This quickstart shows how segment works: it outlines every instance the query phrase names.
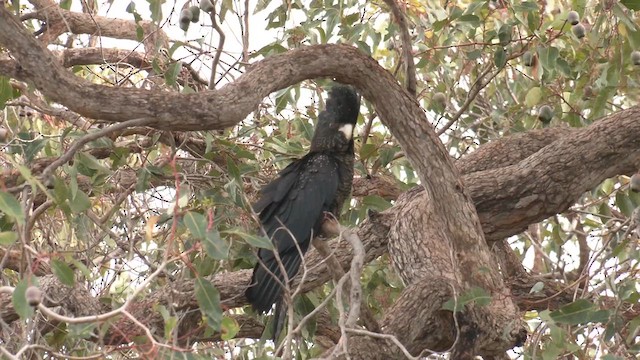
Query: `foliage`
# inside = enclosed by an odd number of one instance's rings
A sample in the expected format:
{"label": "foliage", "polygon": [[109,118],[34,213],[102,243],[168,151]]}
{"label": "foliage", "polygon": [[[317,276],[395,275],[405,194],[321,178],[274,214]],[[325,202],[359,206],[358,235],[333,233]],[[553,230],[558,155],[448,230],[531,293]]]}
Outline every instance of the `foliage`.
{"label": "foliage", "polygon": [[[293,159],[306,153],[328,79],[307,81],[272,94],[251,117],[225,132],[207,131],[173,134],[136,128],[92,141],[43,180],[41,169],[66,152],[74,141],[106,125],[98,120],[70,121],[55,104],[39,101],[33,91],[0,77],[0,106],[4,106],[0,140],[6,182],[0,192],[0,246],[6,250],[24,250],[31,262],[49,260],[52,272],[64,285],[86,284],[104,304],[117,308],[142,285],[149,294],[170,284],[194,279],[206,335],[222,331],[222,342],[200,342],[192,348],[171,345],[160,350],[165,357],[223,356],[226,349],[238,357],[267,357],[273,349],[269,341],[243,342],[233,337],[241,330],[235,315],[254,315],[248,307],[230,310],[220,303],[220,295],[207,279],[213,275],[253,267],[255,248],[271,246],[267,239],[260,237],[249,204],[256,199],[257,190]],[[458,158],[482,145],[507,135],[543,127],[583,127],[610,113],[637,104],[640,68],[631,61],[631,52],[640,49],[640,24],[634,1],[497,1],[471,0],[424,2],[410,0],[402,3],[409,21],[420,102],[451,154]],[[250,63],[300,46],[338,42],[351,44],[375,58],[404,84],[400,29],[380,3],[351,0],[289,1],[261,0],[246,10],[241,2],[218,1],[211,16],[228,27],[226,51],[212,67],[219,36],[204,12],[197,23],[186,22],[186,32],[177,30],[181,10],[193,3],[135,0],[119,13],[108,12],[111,4],[99,4],[98,13],[134,21],[152,20],[172,37],[171,45],[142,68],[101,64],[74,67],[75,74],[105,85],[145,87],[188,93],[206,90],[206,84],[191,73],[207,77],[213,70],[218,87],[239,77]],[[588,291],[577,293],[575,301],[557,310],[525,313],[532,333],[527,343],[512,354],[527,359],[553,359],[563,357],[617,359],[640,352],[640,318],[622,318],[623,303],[638,303],[638,244],[625,228],[640,199],[640,195],[628,191],[628,177],[611,178],[587,193],[569,211],[535,225],[509,241],[529,269],[555,278],[588,283]],[[356,176],[388,176],[403,190],[419,182],[401,149],[368,104],[364,104],[358,128],[369,136],[358,138]],[[25,305],[24,290],[34,280],[25,273],[2,268],[2,284],[16,287],[13,299],[21,326],[1,330],[15,339],[27,339],[65,354],[80,356],[102,351],[85,330],[64,326],[39,338],[28,325],[35,313]],[[366,301],[375,315],[381,315],[403,289],[386,255],[366,265],[362,278]],[[369,210],[382,211],[391,205],[390,199],[371,195],[352,199],[341,222],[352,227],[364,221]],[[299,317],[320,304],[334,286],[329,284],[296,299],[294,307]],[[313,342],[316,324],[308,322],[296,358],[318,355],[320,345]],[[158,308],[165,320],[165,336],[157,342],[173,344],[178,309]],[[118,358],[144,353],[149,338],[132,338],[131,349],[109,348],[112,356]],[[566,20],[569,10],[576,10],[587,33],[582,39],[575,36]],[[473,289],[474,293],[462,294],[455,310],[472,301],[481,306],[487,295],[483,289]],[[95,36],[75,37],[75,47],[95,47]],[[537,111],[546,104],[554,111],[551,121],[540,121]],[[49,48],[62,50],[72,38],[65,33]],[[244,17],[263,22],[264,28],[245,28]],[[71,0],[59,5],[77,11],[81,3]],[[136,37],[141,42],[148,34],[138,25]],[[21,5],[21,15],[33,11],[32,5]],[[34,19],[24,23],[37,30],[41,25]],[[1,341],[18,349],[26,343]],[[437,92],[445,94],[445,101],[432,99]],[[331,318],[338,316],[333,304],[329,306]],[[252,31],[245,40],[237,34]],[[275,39],[265,44],[265,34]]]}

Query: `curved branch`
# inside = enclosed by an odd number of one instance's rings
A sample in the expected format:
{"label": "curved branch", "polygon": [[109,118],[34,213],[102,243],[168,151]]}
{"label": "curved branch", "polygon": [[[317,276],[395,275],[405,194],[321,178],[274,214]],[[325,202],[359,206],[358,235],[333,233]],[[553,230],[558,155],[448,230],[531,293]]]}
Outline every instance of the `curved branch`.
{"label": "curved branch", "polygon": [[41,20],[46,22],[46,28],[47,32],[42,40],[47,43],[58,37],[59,35],[68,31],[74,34],[87,34],[126,40],[139,41],[137,29],[139,26],[143,31],[144,37],[143,42],[147,54],[152,54],[161,47],[168,48],[169,40],[165,33],[154,23],[150,21],[139,21],[127,20],[105,17],[87,13],[75,12],[63,9],[55,2],[48,0],[32,0],[31,2],[37,10],[36,12],[29,14],[28,18]]}
{"label": "curved branch", "polygon": [[416,67],[415,69],[414,57],[412,53],[412,47],[411,40],[405,15],[399,7],[395,0],[384,0],[388,7],[389,6],[399,28],[401,33],[402,47],[403,59],[406,65],[406,87],[408,92],[415,97],[417,92]]}
{"label": "curved branch", "polygon": [[[14,74],[17,78],[30,81],[44,94],[51,99],[86,117],[119,122],[135,118],[157,118],[156,123],[151,126],[163,129],[184,130],[222,129],[236,124],[242,120],[270,93],[307,79],[333,75],[338,81],[355,85],[361,90],[366,98],[376,104],[384,101],[384,94],[375,89],[399,89],[398,84],[376,61],[352,47],[341,45],[322,45],[293,50],[283,54],[270,57],[253,65],[248,73],[218,90],[196,94],[185,94],[156,92],[142,89],[116,88],[91,83],[68,72],[55,60],[54,56],[35,39],[7,9],[1,8],[0,13],[0,44],[10,50],[12,55],[19,63],[21,68]],[[64,93],[58,90],[65,87]]]}

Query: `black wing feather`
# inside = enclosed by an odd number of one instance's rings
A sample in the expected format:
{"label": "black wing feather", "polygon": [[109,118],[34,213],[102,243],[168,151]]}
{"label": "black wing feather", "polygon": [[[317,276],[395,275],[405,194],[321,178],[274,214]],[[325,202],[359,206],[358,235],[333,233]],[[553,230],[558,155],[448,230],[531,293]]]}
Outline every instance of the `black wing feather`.
{"label": "black wing feather", "polygon": [[[336,159],[329,154],[319,153],[312,153],[291,164],[280,173],[279,177],[263,189],[261,198],[254,206],[254,210],[260,213],[260,220],[265,234],[271,238],[286,272],[288,279],[292,279],[298,271],[302,258],[308,247],[313,233],[318,233],[322,224],[323,212],[330,211],[335,198],[339,180]],[[268,311],[281,295],[283,289],[281,284],[285,281],[273,251],[260,249],[258,253],[259,261],[254,270],[252,284],[245,294],[257,311]]]}

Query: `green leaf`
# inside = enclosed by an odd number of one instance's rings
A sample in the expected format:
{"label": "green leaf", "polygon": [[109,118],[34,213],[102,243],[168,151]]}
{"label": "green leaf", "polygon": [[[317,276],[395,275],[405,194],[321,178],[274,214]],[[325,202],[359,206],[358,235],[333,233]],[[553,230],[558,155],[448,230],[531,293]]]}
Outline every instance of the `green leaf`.
{"label": "green leaf", "polygon": [[19,202],[10,194],[6,192],[0,191],[0,210],[12,218],[20,224],[24,224],[25,217]]}
{"label": "green leaf", "polygon": [[4,109],[5,105],[7,101],[13,98],[13,89],[9,82],[9,78],[2,76],[0,76],[0,109]]}
{"label": "green leaf", "polygon": [[597,310],[596,306],[586,299],[579,299],[579,300],[561,307],[559,310],[550,313],[550,316],[556,323],[573,325],[584,324],[592,322],[606,322],[609,318],[609,312],[606,310]]}
{"label": "green leaf", "polygon": [[97,326],[95,323],[82,323],[78,324],[68,324],[67,327],[68,335],[72,338],[90,339],[96,335],[94,332]]}
{"label": "green leaf", "polygon": [[397,153],[398,153],[399,149],[398,147],[386,147],[380,150],[379,151],[379,157],[381,166],[384,167],[386,166],[393,161],[393,159]]}
{"label": "green leaf", "polygon": [[506,53],[504,48],[500,47],[499,47],[494,54],[494,62],[496,66],[496,67],[501,68],[505,66],[507,61],[507,58]]}
{"label": "green leaf", "polygon": [[195,279],[194,287],[195,285],[195,294],[200,310],[205,318],[209,327],[216,331],[219,331],[222,319],[222,310],[220,304],[220,296],[218,290],[208,281],[201,277]]}
{"label": "green leaf", "polygon": [[559,55],[559,50],[554,47],[549,47],[547,48],[541,48],[538,50],[539,58],[541,64],[544,69],[551,71],[555,69],[556,65],[556,61]]}
{"label": "green leaf", "polygon": [[30,285],[37,286],[37,278],[33,277],[26,277],[19,281],[14,290],[12,297],[12,303],[14,307],[15,311],[20,317],[22,319],[28,319],[33,315],[34,311],[32,307],[27,303],[26,296],[26,290]]}
{"label": "green leaf", "polygon": [[189,212],[184,215],[184,222],[187,227],[192,235],[197,238],[202,239],[206,238],[206,231],[208,223],[204,216],[202,214],[194,212]]}
{"label": "green leaf", "polygon": [[0,232],[0,245],[3,246],[9,246],[13,244],[17,241],[18,237],[18,233],[11,231],[7,231],[3,232]]}
{"label": "green leaf", "polygon": [[70,10],[72,4],[72,0],[62,0],[60,3],[60,7],[63,9],[68,10]]}
{"label": "green leaf", "polygon": [[214,230],[207,231],[203,243],[205,250],[210,257],[217,260],[222,260],[227,258],[229,253],[230,246],[228,242],[221,238],[219,231],[216,229],[212,229]]}
{"label": "green leaf", "polygon": [[149,4],[149,9],[151,13],[151,18],[155,23],[159,23],[162,19],[162,4],[164,4],[165,0],[146,0]]}
{"label": "green leaf", "polygon": [[499,41],[501,46],[506,46],[511,42],[512,38],[512,26],[507,24],[503,24],[499,29],[498,34]]}
{"label": "green leaf", "polygon": [[65,263],[54,258],[51,262],[51,268],[53,273],[63,284],[71,287],[74,286],[75,280],[75,275],[72,269]]}
{"label": "green leaf", "polygon": [[361,146],[359,154],[360,155],[360,159],[365,160],[372,156],[376,154],[377,150],[377,146],[373,144],[369,143],[365,144],[366,145]]}
{"label": "green leaf", "polygon": [[133,13],[135,10],[135,2],[133,1],[131,1],[127,6],[125,10],[128,13]]}
{"label": "green leaf", "polygon": [[392,205],[390,202],[381,197],[377,195],[367,195],[362,200],[362,205],[367,208],[372,210],[379,211],[383,211],[391,207]]}
{"label": "green leaf", "polygon": [[538,282],[531,288],[530,293],[537,293],[544,289],[544,283],[542,282]]}
{"label": "green leaf", "polygon": [[271,250],[273,249],[273,245],[269,238],[263,236],[259,236],[242,232],[238,230],[228,230],[223,233],[229,234],[233,234],[241,237],[249,244],[255,247],[267,249]]}
{"label": "green leaf", "polygon": [[221,238],[218,230],[214,228],[209,228],[208,220],[202,214],[195,212],[189,212],[184,215],[184,223],[194,237],[202,240],[205,251],[212,259],[222,260],[228,257],[230,246],[228,242]]}
{"label": "green leaf", "polygon": [[164,75],[166,84],[170,86],[173,86],[177,84],[176,80],[182,69],[182,62],[178,61],[179,62],[170,63],[172,64],[168,65],[167,69]]}
{"label": "green leaf", "polygon": [[41,139],[35,139],[31,141],[25,146],[24,147],[24,152],[25,156],[29,162],[30,161],[33,160],[36,156],[46,145],[48,141],[49,140]]}
{"label": "green leaf", "polygon": [[112,172],[109,168],[105,167],[101,162],[92,155],[86,152],[79,152],[77,158],[78,156],[79,163],[77,166],[78,171],[82,174],[88,176],[93,176],[96,172],[100,173],[109,174]]}
{"label": "green leaf", "polygon": [[142,168],[137,170],[136,175],[137,173],[136,192],[140,193],[144,191],[148,188],[149,184],[149,181],[151,177],[151,174],[149,170],[145,168]]}
{"label": "green leaf", "polygon": [[240,327],[238,323],[234,318],[228,317],[223,317],[221,324],[221,339],[226,341],[234,338],[239,331]]}
{"label": "green leaf", "polygon": [[620,2],[626,7],[631,10],[640,10],[640,0],[621,0]]}
{"label": "green leaf", "polygon": [[72,212],[76,214],[80,213],[90,208],[91,204],[90,199],[86,193],[81,190],[77,190],[74,198],[69,201],[69,206]]}
{"label": "green leaf", "polygon": [[[637,27],[634,22],[634,19],[630,17],[624,9],[617,3],[615,3],[612,7],[612,11],[614,15],[628,27],[636,32],[637,28]],[[636,4],[628,4],[630,5],[636,7],[638,2],[639,1],[635,0]],[[625,6],[630,7],[625,4]]]}
{"label": "green leaf", "polygon": [[602,357],[602,360],[626,360],[622,357],[619,357],[611,354],[607,354]]}
{"label": "green leaf", "polygon": [[471,22],[474,24],[479,24],[480,20],[480,19],[478,16],[474,15],[464,15],[457,19],[457,21],[462,22]]}
{"label": "green leaf", "polygon": [[532,87],[527,93],[525,97],[525,105],[528,107],[533,107],[539,103],[541,99],[542,95],[542,92],[540,87]]}
{"label": "green leaf", "polygon": [[240,183],[242,182],[241,175],[240,171],[238,167],[231,157],[227,157],[227,169],[232,179],[236,180],[236,182]]}
{"label": "green leaf", "polygon": [[254,9],[253,14],[255,14],[265,9],[270,4],[271,0],[258,0]]}

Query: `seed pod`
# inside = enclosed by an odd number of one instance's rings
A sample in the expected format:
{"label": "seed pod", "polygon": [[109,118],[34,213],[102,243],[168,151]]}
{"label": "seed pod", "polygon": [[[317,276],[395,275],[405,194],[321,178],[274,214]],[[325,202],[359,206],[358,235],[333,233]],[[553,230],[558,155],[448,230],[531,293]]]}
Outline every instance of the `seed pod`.
{"label": "seed pod", "polygon": [[576,25],[579,23],[580,19],[579,14],[575,11],[571,11],[568,13],[567,20],[571,25]]}
{"label": "seed pod", "polygon": [[391,40],[387,42],[387,50],[390,50],[391,51],[395,49],[395,43]]}
{"label": "seed pod", "polygon": [[182,30],[186,32],[192,19],[192,15],[191,11],[187,8],[185,9],[184,9],[180,12],[179,25]]}
{"label": "seed pod", "polygon": [[33,286],[29,286],[26,290],[25,295],[26,300],[29,305],[33,307],[37,306],[41,303],[42,299],[42,291],[37,287]]}
{"label": "seed pod", "polygon": [[583,90],[583,94],[582,99],[585,100],[592,98],[594,96],[594,92],[592,87],[590,85],[586,85]]}
{"label": "seed pod", "polygon": [[631,58],[633,65],[637,65],[636,66],[640,65],[640,51],[633,51],[631,54]]}
{"label": "seed pod", "polygon": [[191,21],[193,23],[197,23],[199,20],[200,12],[200,8],[197,6],[193,6],[189,7],[189,11],[190,11],[192,16]]}
{"label": "seed pod", "polygon": [[523,54],[523,61],[525,66],[530,67],[534,65],[535,63],[535,58],[534,54],[530,51],[528,51]]}
{"label": "seed pod", "polygon": [[211,1],[209,0],[201,0],[199,5],[201,10],[202,9],[204,12],[211,13],[214,9],[214,7]]}
{"label": "seed pod", "polygon": [[553,117],[554,113],[552,108],[548,105],[544,105],[539,108],[538,113],[538,118],[542,123],[547,124],[550,122]]}
{"label": "seed pod", "polygon": [[0,127],[0,143],[5,143],[7,139],[8,135],[8,131],[6,128],[2,127]]}
{"label": "seed pod", "polygon": [[441,106],[445,106],[447,100],[445,94],[441,92],[436,92],[432,97],[432,102]]}
{"label": "seed pod", "polygon": [[586,33],[586,31],[583,25],[579,23],[573,26],[572,27],[572,31],[575,36],[580,39],[584,37]]}

